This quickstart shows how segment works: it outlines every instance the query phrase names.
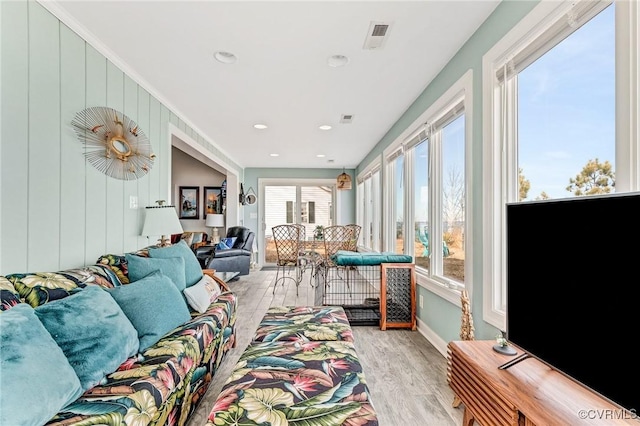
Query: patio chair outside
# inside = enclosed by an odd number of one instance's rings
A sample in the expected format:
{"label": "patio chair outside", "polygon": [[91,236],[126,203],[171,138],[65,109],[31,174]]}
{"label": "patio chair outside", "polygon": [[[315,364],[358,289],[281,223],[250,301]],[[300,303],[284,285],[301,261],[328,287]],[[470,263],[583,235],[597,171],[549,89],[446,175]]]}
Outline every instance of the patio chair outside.
{"label": "patio chair outside", "polygon": [[[425,227],[416,229],[416,236],[424,248],[423,250],[422,257],[429,257],[429,236],[426,225]],[[442,242],[443,250],[443,257],[446,257],[450,255],[450,251],[445,241]]]}

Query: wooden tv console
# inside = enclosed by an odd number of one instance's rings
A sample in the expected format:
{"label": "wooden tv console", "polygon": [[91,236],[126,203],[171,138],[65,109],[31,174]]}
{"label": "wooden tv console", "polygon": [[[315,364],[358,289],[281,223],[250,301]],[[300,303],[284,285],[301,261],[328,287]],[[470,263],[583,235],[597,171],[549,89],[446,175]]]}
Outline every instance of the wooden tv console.
{"label": "wooden tv console", "polygon": [[[639,421],[633,413],[626,411],[561,373],[534,358],[528,358],[502,371],[499,366],[516,357],[499,354],[492,349],[495,341],[471,341],[453,341],[448,344],[448,382],[455,394],[454,407],[464,403],[463,426],[472,426],[475,421],[484,426],[505,425],[530,426],[557,425],[640,425]],[[515,347],[518,352],[517,356],[523,352]]]}

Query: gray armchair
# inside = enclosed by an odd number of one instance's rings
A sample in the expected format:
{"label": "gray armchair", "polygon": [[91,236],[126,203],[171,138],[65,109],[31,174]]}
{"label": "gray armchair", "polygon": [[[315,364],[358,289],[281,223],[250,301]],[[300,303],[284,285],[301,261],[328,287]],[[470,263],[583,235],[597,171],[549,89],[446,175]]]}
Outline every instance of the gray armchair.
{"label": "gray armchair", "polygon": [[203,247],[196,249],[196,255],[201,261],[204,268],[211,269],[221,272],[238,272],[242,275],[248,275],[250,268],[255,233],[246,227],[238,226],[228,228],[226,236],[230,238],[236,237],[236,240],[232,248],[223,250],[218,250],[213,247]]}

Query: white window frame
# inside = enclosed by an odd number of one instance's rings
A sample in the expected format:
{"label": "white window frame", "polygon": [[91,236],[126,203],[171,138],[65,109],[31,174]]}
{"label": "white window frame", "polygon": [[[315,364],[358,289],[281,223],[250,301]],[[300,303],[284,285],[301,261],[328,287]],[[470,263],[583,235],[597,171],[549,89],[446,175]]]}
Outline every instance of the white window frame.
{"label": "white window frame", "polygon": [[[380,229],[381,211],[380,182],[381,162],[379,158],[372,162],[357,175],[356,179],[357,183],[357,203],[356,207],[357,223],[362,227],[362,231],[360,235],[360,244],[359,249],[363,251],[380,251]],[[370,201],[372,205],[370,210],[372,218],[369,215],[366,206]],[[366,181],[369,184],[367,189]]]}
{"label": "white window frame", "polygon": [[380,166],[379,166],[372,172],[371,181],[371,186],[370,190],[372,207],[371,211],[372,213],[372,229],[370,230],[371,234],[371,247],[373,251],[380,251],[383,239],[382,236],[382,209],[381,180],[382,178]]}
{"label": "white window frame", "polygon": [[[384,214],[386,218],[384,235],[388,238],[393,233],[392,202],[394,198],[394,177],[392,164],[389,160],[398,149],[403,149],[418,134],[425,129],[425,124],[436,122],[462,102],[465,120],[465,213],[465,228],[464,232],[468,239],[465,245],[465,283],[462,285],[441,275],[434,275],[433,269],[427,273],[421,268],[416,268],[417,284],[457,306],[461,306],[460,299],[461,290],[466,289],[471,298],[473,287],[473,245],[472,241],[473,231],[472,213],[473,207],[471,192],[472,172],[473,120],[473,70],[470,69],[444,93],[422,114],[390,145],[383,151],[383,168],[385,172],[384,201],[385,205]],[[441,185],[433,179],[439,174],[440,165],[435,159],[438,155],[438,147],[435,151],[430,148],[429,160],[432,167],[429,180],[430,202],[430,221],[434,227],[431,231],[437,233],[441,226],[434,218],[440,218],[441,204]],[[405,236],[413,237],[414,221],[413,202],[413,186],[408,184],[413,182],[413,167],[406,155],[412,156],[412,149],[405,149],[405,190],[405,212],[404,231]],[[413,255],[413,244],[408,244],[405,237],[405,250]],[[429,138],[438,138],[441,132],[437,132]],[[432,255],[441,256],[441,251],[435,250]]]}
{"label": "white window frame", "polygon": [[[384,250],[388,252],[395,252],[396,248],[396,200],[397,190],[395,182],[397,158],[403,156],[403,165],[407,161],[404,157],[403,147],[401,146],[393,150],[393,152],[385,154],[385,183],[384,187],[385,191],[385,202],[383,212],[385,218],[383,230]],[[407,253],[406,229],[403,229],[403,253]],[[407,192],[406,177],[406,167],[403,168],[403,191]],[[406,207],[407,197],[404,193],[403,202],[403,208],[406,213]],[[407,224],[406,214],[403,214],[403,228],[406,228]]]}
{"label": "white window frame", "polygon": [[[492,48],[483,57],[483,214],[483,316],[483,320],[504,331],[506,324],[506,313],[503,307],[506,295],[505,203],[517,200],[517,114],[507,112],[505,123],[501,121],[501,102],[514,106],[507,111],[514,111],[517,103],[515,86],[508,90],[506,99],[501,99],[500,85],[495,76],[499,69],[520,51],[547,34],[550,27],[561,19],[565,19],[573,6],[579,2],[541,2]],[[640,115],[638,105],[640,98],[640,72],[638,52],[640,33],[640,10],[636,1],[617,1],[615,7],[616,47],[615,70],[616,112],[616,192],[637,191],[640,187]],[[500,135],[504,131],[509,145],[503,146]],[[612,1],[603,1],[601,11]],[[507,84],[516,85],[517,76]]]}
{"label": "white window frame", "polygon": [[[302,201],[300,205],[300,223],[309,224],[315,224],[315,202],[313,201]],[[314,207],[314,222],[309,222],[310,218],[310,203],[313,203]]]}
{"label": "white window frame", "polygon": [[359,236],[358,245],[358,249],[364,248],[366,240],[367,241],[365,233],[365,213],[366,209],[365,202],[365,180],[358,177],[356,177],[356,224],[361,225],[361,231]]}

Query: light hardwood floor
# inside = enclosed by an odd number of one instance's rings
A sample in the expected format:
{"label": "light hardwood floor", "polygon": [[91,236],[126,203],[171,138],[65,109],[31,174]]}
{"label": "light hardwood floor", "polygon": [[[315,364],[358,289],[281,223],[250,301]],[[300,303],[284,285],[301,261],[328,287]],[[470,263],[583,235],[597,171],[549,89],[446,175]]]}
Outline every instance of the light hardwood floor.
{"label": "light hardwood floor", "polygon": [[[366,326],[353,326],[355,345],[381,426],[450,426],[462,424],[463,408],[452,408],[453,394],[446,381],[446,359],[418,331],[402,330],[381,331],[378,327]],[[295,285],[288,279],[283,286],[279,283],[273,295],[273,285],[276,275],[275,271],[252,270],[250,274],[230,283],[230,287],[238,296],[237,329],[237,346],[228,353],[217,371],[205,396],[194,413],[187,426],[201,426],[205,424],[214,402],[240,356],[247,346],[266,310],[271,306],[301,306],[314,304],[314,289],[310,286],[308,276],[304,277],[297,297]]]}

